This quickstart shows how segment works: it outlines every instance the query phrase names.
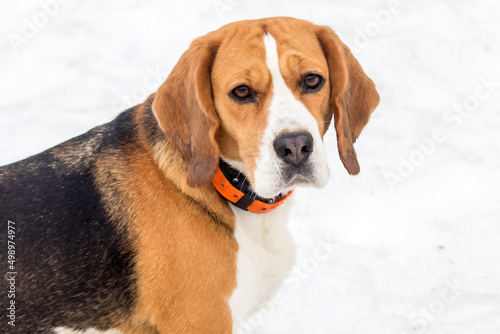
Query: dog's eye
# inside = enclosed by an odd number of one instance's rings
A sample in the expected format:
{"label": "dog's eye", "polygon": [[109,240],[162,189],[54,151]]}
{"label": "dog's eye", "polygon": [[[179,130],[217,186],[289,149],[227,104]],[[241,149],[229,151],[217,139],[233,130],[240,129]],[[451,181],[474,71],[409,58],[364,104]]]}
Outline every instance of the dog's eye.
{"label": "dog's eye", "polygon": [[303,88],[305,92],[318,90],[322,85],[323,81],[323,79],[320,75],[316,74],[308,74],[303,77],[302,83],[303,81]]}
{"label": "dog's eye", "polygon": [[242,85],[237,87],[233,90],[234,95],[242,99],[246,98],[250,95],[250,91],[249,87],[245,86],[246,85]]}
{"label": "dog's eye", "polygon": [[254,95],[252,91],[248,86],[244,85],[240,85],[233,89],[230,94],[233,98],[240,102],[246,102],[250,100],[254,97]]}

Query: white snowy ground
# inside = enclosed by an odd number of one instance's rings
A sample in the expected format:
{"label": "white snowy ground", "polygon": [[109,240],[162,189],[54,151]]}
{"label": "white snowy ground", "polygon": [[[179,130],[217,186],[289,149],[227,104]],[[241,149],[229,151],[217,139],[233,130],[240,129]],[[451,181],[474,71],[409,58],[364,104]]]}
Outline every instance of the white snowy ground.
{"label": "white snowy ground", "polygon": [[[356,145],[362,171],[358,177],[349,177],[338,160],[334,131],[326,136],[332,173],[331,181],[324,190],[307,189],[296,192],[297,207],[290,225],[298,245],[297,267],[285,285],[278,299],[250,321],[241,333],[352,333],[375,334],[433,333],[500,333],[500,5],[499,1],[445,0],[298,1],[284,0],[267,1],[233,0],[198,1],[110,0],[104,1],[46,0],[51,17],[44,23],[46,9],[39,3],[24,1],[3,2],[0,16],[0,165],[32,155],[115,117],[122,109],[140,102],[160,84],[192,39],[233,20],[274,16],[293,16],[331,26],[352,49],[366,71],[377,85],[382,101]],[[25,28],[27,20],[40,26],[36,30]],[[18,39],[17,52],[10,39]]]}

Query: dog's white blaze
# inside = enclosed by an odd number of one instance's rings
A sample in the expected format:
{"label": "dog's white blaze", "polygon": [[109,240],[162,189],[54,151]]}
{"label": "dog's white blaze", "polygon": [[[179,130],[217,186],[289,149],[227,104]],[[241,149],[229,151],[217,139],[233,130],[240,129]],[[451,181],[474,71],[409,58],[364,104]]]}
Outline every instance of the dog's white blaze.
{"label": "dog's white blaze", "polygon": [[238,329],[247,331],[252,327],[252,322],[246,323],[248,316],[261,307],[269,300],[281,285],[293,265],[295,254],[293,241],[286,225],[293,199],[289,198],[283,205],[271,212],[264,214],[257,214],[232,207],[236,218],[236,226],[235,235],[239,248],[237,256],[237,286],[230,299],[229,304],[233,319],[233,332],[237,333]]}
{"label": "dog's white blaze", "polygon": [[279,66],[279,58],[276,41],[270,34],[264,34],[264,41],[266,56],[266,63],[272,76],[273,88],[273,94],[269,107],[269,113],[266,128],[263,135],[259,158],[256,163],[257,167],[254,173],[254,189],[260,196],[272,198],[282,192],[289,191],[281,176],[280,170],[283,163],[274,151],[273,142],[276,137],[284,132],[307,131],[312,135],[314,142],[314,149],[309,159],[313,172],[310,182],[312,186],[321,187],[326,185],[329,175],[326,156],[326,151],[319,132],[318,123],[301,101],[297,100],[283,78]]}

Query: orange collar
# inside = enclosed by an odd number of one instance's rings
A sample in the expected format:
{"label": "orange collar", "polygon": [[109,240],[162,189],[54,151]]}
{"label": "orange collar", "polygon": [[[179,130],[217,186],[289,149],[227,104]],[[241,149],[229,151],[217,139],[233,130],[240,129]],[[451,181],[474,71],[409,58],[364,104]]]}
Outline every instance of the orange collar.
{"label": "orange collar", "polygon": [[[247,191],[243,188],[248,188],[245,180],[239,180],[239,176],[231,177],[231,170],[233,170],[230,166],[221,160],[214,177],[212,183],[219,193],[226,199],[239,208],[245,210],[260,214],[270,212],[279,206],[283,204],[286,199],[293,193],[291,192],[285,195],[281,195],[273,199],[269,199],[261,198],[251,191]],[[234,186],[238,185],[240,189]],[[236,175],[240,174],[238,171]],[[228,178],[232,181],[231,183]]]}

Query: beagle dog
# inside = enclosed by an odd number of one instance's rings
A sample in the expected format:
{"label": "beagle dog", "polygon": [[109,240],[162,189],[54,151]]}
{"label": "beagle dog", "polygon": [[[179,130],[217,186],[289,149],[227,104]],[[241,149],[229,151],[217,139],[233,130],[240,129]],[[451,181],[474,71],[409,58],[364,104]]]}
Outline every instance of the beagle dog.
{"label": "beagle dog", "polygon": [[68,331],[109,330],[120,333],[235,333],[244,320],[271,298],[286,276],[294,261],[294,246],[286,226],[295,188],[299,186],[324,187],[329,175],[323,137],[333,117],[340,159],[350,175],[360,171],[353,144],[380,100],[376,89],[348,48],[330,28],[294,18],[278,17],[232,23],[195,40],[183,55],[161,87],[142,104],[123,112],[114,120],[39,154],[0,168],[0,217],[2,221],[0,263],[13,261],[2,290],[13,294],[2,293],[2,310],[7,313],[0,323],[1,333],[64,333]]}

